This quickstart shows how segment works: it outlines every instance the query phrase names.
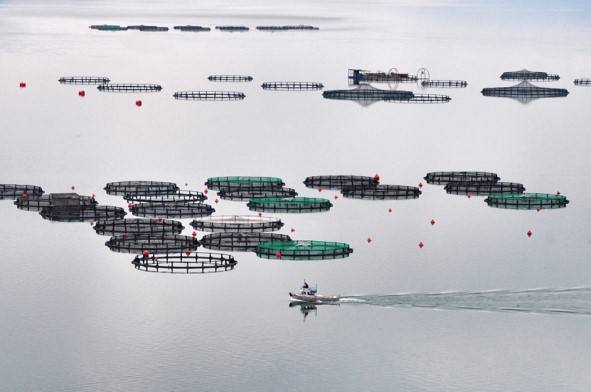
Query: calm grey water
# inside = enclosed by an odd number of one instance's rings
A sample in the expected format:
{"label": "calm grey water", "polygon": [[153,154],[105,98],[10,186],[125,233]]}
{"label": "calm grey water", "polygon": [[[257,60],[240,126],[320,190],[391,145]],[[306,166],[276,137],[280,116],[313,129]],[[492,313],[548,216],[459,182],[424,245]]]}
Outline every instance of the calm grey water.
{"label": "calm grey water", "polygon": [[[587,391],[591,386],[590,314],[591,186],[589,147],[591,88],[573,86],[574,78],[591,78],[590,6],[581,1],[552,2],[314,1],[227,1],[220,2],[92,1],[36,2],[0,1],[0,106],[1,110],[0,183],[40,184],[47,192],[95,193],[100,204],[126,206],[122,198],[106,195],[102,189],[107,182],[136,179],[174,181],[186,189],[203,190],[206,177],[229,175],[276,175],[304,196],[321,196],[333,199],[334,209],[322,214],[279,215],[286,224],[282,232],[295,238],[348,242],[355,252],[346,260],[297,262],[258,259],[254,254],[234,253],[239,263],[233,272],[204,275],[170,275],[135,271],[128,255],[110,252],[88,223],[50,223],[32,212],[18,211],[9,200],[0,202],[0,242],[4,260],[0,283],[0,391],[185,391],[398,391]],[[306,189],[302,183],[306,176],[325,174],[380,175],[382,184],[417,185],[428,171],[481,170],[497,172],[504,181],[523,182],[529,192],[564,193],[572,202],[562,210],[513,211],[488,208],[481,197],[447,196],[442,187],[426,185],[420,199],[404,201],[335,200],[336,191]],[[424,91],[452,96],[451,103],[439,105],[374,104],[366,107],[350,102],[324,100],[320,92],[272,92],[259,88],[264,81],[321,81],[327,89],[347,88],[347,68],[392,69],[415,74],[420,67],[429,69],[432,79],[466,79],[468,88]],[[525,105],[512,99],[482,97],[481,88],[513,85],[498,78],[502,72],[524,68],[560,74],[560,81],[538,85],[569,89],[569,97],[537,100]],[[249,33],[103,32],[88,29],[89,24],[248,25]],[[72,75],[107,76],[114,82],[160,83],[165,90],[152,94],[101,94],[92,86],[61,86],[56,79]],[[326,294],[342,294],[340,306],[290,307],[287,293],[297,289],[304,277]],[[181,90],[228,90],[246,93],[242,102],[178,102],[171,95]],[[253,29],[260,24],[311,24],[321,27],[317,32],[266,33]],[[252,74],[253,83],[220,84],[207,81],[208,74]],[[244,203],[224,201],[214,205],[219,214],[249,214]],[[420,93],[415,85],[399,85]]]}

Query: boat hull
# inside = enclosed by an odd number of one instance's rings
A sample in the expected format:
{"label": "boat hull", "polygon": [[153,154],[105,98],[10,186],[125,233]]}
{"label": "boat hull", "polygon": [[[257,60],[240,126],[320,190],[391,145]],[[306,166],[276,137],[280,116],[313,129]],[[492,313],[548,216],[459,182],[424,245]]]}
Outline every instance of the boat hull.
{"label": "boat hull", "polygon": [[289,294],[292,301],[306,302],[311,303],[336,302],[340,301],[340,296],[325,296],[316,294],[314,295],[300,294],[290,293]]}

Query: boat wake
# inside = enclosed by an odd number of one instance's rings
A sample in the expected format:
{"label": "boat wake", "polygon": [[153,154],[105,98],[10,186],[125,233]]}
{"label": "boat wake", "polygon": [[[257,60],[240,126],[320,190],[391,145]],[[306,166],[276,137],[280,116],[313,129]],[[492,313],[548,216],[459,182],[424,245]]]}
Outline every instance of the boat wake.
{"label": "boat wake", "polygon": [[521,312],[551,314],[566,314],[591,316],[591,287],[578,287],[580,288],[552,289],[544,288],[519,291],[498,290],[494,291],[471,292],[414,293],[402,294],[355,296],[341,296],[340,304],[349,305],[366,305],[380,307],[410,307],[440,309],[449,309]]}

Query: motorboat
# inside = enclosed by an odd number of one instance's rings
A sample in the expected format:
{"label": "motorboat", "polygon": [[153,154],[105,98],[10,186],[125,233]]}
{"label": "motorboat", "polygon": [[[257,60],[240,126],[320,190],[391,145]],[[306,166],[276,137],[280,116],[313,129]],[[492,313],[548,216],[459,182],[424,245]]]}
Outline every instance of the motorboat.
{"label": "motorboat", "polygon": [[290,292],[289,295],[292,301],[298,302],[317,303],[323,303],[327,302],[332,303],[338,302],[340,300],[340,296],[327,296],[318,294],[316,285],[314,288],[306,286],[302,286],[299,293],[294,293]]}

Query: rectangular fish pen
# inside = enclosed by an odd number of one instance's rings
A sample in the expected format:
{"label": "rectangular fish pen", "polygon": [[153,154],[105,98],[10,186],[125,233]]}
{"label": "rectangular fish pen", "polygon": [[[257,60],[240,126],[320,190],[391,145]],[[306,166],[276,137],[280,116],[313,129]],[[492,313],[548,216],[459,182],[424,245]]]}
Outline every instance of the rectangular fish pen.
{"label": "rectangular fish pen", "polygon": [[242,100],[245,98],[245,94],[241,92],[217,91],[183,91],[181,92],[175,92],[173,95],[174,98],[178,100],[188,100],[211,101],[231,101]]}

